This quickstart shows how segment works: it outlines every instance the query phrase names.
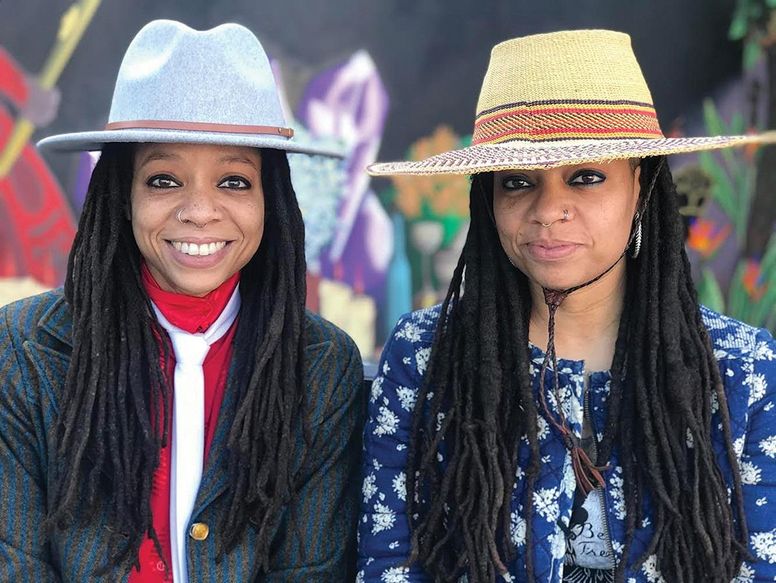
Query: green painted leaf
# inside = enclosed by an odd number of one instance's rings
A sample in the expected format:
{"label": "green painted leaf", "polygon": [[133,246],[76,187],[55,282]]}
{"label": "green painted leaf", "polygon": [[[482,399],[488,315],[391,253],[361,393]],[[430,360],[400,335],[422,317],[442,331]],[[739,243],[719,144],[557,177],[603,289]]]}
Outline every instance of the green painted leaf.
{"label": "green painted leaf", "polygon": [[759,62],[763,55],[763,51],[759,43],[754,41],[748,41],[744,43],[742,56],[742,60],[744,71],[752,70]]}
{"label": "green painted leaf", "polygon": [[711,309],[720,313],[724,313],[724,297],[722,291],[714,274],[710,268],[705,267],[702,272],[700,281],[697,288],[699,302]]}
{"label": "green painted leaf", "polygon": [[705,125],[710,135],[725,135],[725,125],[712,99],[706,98],[703,102],[703,109]]}
{"label": "green painted leaf", "polygon": [[710,152],[699,152],[699,160],[701,167],[712,179],[711,195],[720,206],[730,220],[734,225],[738,224],[739,209],[735,197],[735,190],[730,179]]}

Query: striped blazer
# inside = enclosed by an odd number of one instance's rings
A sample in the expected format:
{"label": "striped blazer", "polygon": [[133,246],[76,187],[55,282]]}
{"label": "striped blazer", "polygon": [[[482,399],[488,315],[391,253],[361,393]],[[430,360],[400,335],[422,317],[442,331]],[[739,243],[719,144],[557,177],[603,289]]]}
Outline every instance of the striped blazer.
{"label": "striped blazer", "polygon": [[[59,410],[58,401],[71,353],[72,319],[60,289],[0,308],[0,582],[127,581],[130,563],[97,578],[93,572],[107,559],[108,527],[98,516],[89,525],[77,525],[49,534],[42,527],[54,478],[47,470],[49,462],[56,454],[55,427]],[[360,440],[365,408],[360,356],[352,340],[341,330],[310,312],[306,319],[306,385],[311,406],[312,434],[311,455],[303,455],[306,443],[300,434],[298,442],[299,493],[284,510],[273,542],[271,569],[260,580],[266,582],[341,582],[353,579],[359,479]],[[255,533],[250,525],[239,545],[216,562],[219,528],[225,508],[227,437],[237,402],[226,393],[220,412],[217,427],[190,522],[207,524],[210,530],[204,540],[188,539],[188,570],[190,582],[240,582],[249,579],[255,547]]]}

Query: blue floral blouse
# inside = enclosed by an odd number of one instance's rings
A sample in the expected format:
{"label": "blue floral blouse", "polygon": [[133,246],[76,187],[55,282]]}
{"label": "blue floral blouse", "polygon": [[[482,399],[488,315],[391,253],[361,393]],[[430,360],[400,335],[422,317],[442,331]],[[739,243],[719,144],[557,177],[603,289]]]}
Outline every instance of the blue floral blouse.
{"label": "blue floral blouse", "polygon": [[[395,327],[384,350],[377,377],[372,386],[364,441],[362,511],[359,527],[359,571],[357,581],[388,583],[426,582],[431,580],[419,566],[404,567],[409,551],[409,530],[406,512],[405,468],[412,412],[430,354],[432,339],[439,313],[439,306],[405,315]],[[744,565],[735,583],[776,580],[776,344],[770,334],[702,307],[702,316],[710,333],[727,394],[734,445],[742,477],[745,508],[750,532],[750,551],[757,560]],[[576,485],[569,454],[540,414],[538,418],[542,467],[533,498],[534,561],[537,581],[559,583],[563,578],[566,538],[562,527],[569,524]],[[606,475],[607,486],[603,493],[612,548],[618,562],[622,555],[625,532],[622,470],[615,456]],[[558,361],[563,407],[572,430],[579,436],[583,419],[584,370],[582,361]],[[525,569],[520,548],[525,542],[522,471],[529,457],[527,443],[520,446],[516,485],[511,504],[511,535],[519,554],[502,581],[525,581]],[[587,391],[593,427],[604,428],[610,379],[607,371],[590,374]],[[664,581],[651,555],[638,570],[626,572],[625,582],[633,583]],[[648,511],[633,540],[632,558],[641,555],[653,533]],[[719,422],[714,434],[720,467],[728,468]],[[543,354],[537,347],[531,347],[533,362],[531,373],[536,385]],[[555,399],[550,392],[547,403],[557,411]]]}

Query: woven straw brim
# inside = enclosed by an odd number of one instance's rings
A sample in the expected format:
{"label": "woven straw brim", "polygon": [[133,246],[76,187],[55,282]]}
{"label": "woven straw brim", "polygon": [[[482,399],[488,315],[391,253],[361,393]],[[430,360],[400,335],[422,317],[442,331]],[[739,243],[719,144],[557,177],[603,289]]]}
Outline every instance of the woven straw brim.
{"label": "woven straw brim", "polygon": [[538,143],[534,142],[516,141],[506,143],[474,145],[463,149],[450,151],[421,160],[371,164],[367,169],[371,176],[456,174],[465,175],[511,169],[544,169],[590,162],[602,162],[615,160],[686,153],[757,144],[776,143],[776,131],[758,135],[681,138],[558,141]]}

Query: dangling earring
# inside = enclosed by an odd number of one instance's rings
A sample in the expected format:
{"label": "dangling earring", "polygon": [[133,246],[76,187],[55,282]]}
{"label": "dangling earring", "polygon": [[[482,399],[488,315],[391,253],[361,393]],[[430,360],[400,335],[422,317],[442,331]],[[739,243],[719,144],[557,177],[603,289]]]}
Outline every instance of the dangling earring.
{"label": "dangling earring", "polygon": [[633,239],[633,247],[631,255],[632,258],[635,259],[639,256],[641,246],[642,238],[642,234],[641,221],[639,217],[638,220],[635,231]]}

